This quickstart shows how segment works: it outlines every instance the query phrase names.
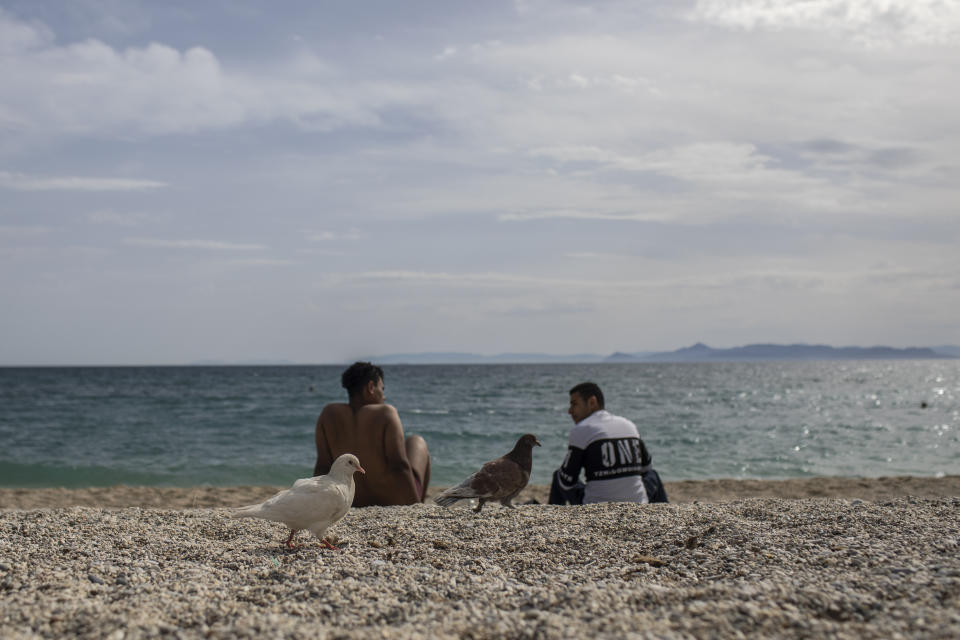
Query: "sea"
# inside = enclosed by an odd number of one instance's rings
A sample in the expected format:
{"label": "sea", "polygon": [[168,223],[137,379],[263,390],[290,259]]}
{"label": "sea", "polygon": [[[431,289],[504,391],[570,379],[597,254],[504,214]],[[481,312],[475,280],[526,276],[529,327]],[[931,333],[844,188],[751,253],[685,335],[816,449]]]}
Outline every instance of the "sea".
{"label": "sea", "polygon": [[[728,478],[778,479],[822,476],[960,475],[960,360],[892,360],[791,362],[422,365],[384,366],[387,401],[398,409],[406,433],[424,436],[432,453],[434,486],[456,484],[486,461],[506,453],[523,433],[535,433],[543,446],[535,449],[531,483],[546,484],[564,457],[571,420],[567,413],[569,388],[582,381],[596,381],[604,391],[608,411],[632,419],[653,456],[654,465],[665,481]],[[323,405],[346,399],[338,380],[344,366],[243,366],[0,368],[0,487],[191,486],[284,485],[311,474],[315,459],[314,426]]]}

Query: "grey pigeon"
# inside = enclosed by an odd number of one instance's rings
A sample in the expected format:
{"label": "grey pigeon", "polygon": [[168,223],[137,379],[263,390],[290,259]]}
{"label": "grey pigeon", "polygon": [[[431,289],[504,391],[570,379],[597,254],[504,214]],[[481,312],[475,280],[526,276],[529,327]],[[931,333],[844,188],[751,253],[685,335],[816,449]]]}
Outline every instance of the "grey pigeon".
{"label": "grey pigeon", "polygon": [[280,492],[262,503],[236,509],[230,514],[234,519],[251,517],[284,523],[292,530],[284,545],[293,549],[293,537],[299,530],[306,529],[319,538],[324,546],[331,549],[337,549],[324,536],[327,529],[345,516],[352,504],[355,490],[354,473],[358,471],[365,474],[357,457],[352,454],[343,454],[332,463],[329,475],[298,479],[291,488]]}
{"label": "grey pigeon", "polygon": [[442,506],[447,507],[460,500],[476,498],[479,502],[474,511],[479,513],[486,501],[497,500],[506,507],[514,508],[512,501],[528,483],[532,466],[532,446],[541,446],[535,435],[526,433],[517,442],[513,450],[501,457],[485,463],[480,470],[473,474],[457,485],[446,490],[435,497],[433,501]]}

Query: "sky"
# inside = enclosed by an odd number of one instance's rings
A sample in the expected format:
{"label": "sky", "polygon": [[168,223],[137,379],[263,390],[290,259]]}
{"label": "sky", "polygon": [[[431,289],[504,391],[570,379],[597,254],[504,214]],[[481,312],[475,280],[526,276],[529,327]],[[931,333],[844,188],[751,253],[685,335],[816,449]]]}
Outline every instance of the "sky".
{"label": "sky", "polygon": [[960,344],[960,6],[957,0],[404,1],[283,1],[0,0],[0,365],[161,364],[279,360],[301,363],[338,363],[379,354],[444,351],[572,354],[675,349],[701,341],[718,348],[761,342],[903,347]]}

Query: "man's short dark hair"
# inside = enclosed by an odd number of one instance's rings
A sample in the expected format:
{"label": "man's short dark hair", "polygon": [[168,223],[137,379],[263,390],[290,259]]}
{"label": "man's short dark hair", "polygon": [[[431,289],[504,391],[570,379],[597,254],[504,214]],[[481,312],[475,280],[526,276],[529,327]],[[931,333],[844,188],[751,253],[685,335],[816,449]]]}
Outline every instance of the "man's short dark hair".
{"label": "man's short dark hair", "polygon": [[382,369],[378,366],[374,365],[369,362],[356,362],[345,370],[341,377],[341,384],[347,390],[349,397],[353,398],[357,395],[362,392],[369,382],[373,382],[375,384],[384,377]]}
{"label": "man's short dark hair", "polygon": [[595,397],[598,404],[598,409],[604,409],[605,404],[603,394],[598,385],[592,382],[584,382],[578,384],[571,388],[569,392],[571,395],[576,393],[582,397],[585,402],[591,397]]}

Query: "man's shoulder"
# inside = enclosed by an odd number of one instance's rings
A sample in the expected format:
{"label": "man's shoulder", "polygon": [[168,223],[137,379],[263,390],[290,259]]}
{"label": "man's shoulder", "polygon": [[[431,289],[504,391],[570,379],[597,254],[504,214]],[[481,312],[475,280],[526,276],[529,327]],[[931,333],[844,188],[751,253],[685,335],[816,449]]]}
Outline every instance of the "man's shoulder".
{"label": "man's shoulder", "polygon": [[318,419],[318,429],[323,428],[338,431],[344,429],[380,430],[389,428],[393,425],[400,425],[399,413],[392,405],[383,404],[365,405],[356,409],[345,403],[331,403],[324,407]]}
{"label": "man's shoulder", "polygon": [[369,424],[372,423],[381,423],[386,424],[399,421],[399,414],[397,410],[394,406],[385,403],[383,404],[375,404],[365,405],[356,412],[358,422]]}
{"label": "man's shoulder", "polygon": [[571,444],[584,448],[590,443],[599,439],[627,437],[638,436],[638,431],[635,425],[628,419],[612,414],[605,410],[601,410],[592,414],[574,426],[570,435]]}
{"label": "man's shoulder", "polygon": [[351,412],[350,406],[345,403],[329,403],[322,408],[321,413],[321,417],[342,414]]}
{"label": "man's shoulder", "polygon": [[[355,412],[358,414],[375,414],[379,413],[394,414],[398,413],[395,407],[384,402],[383,404],[369,404],[361,407]],[[321,413],[331,412],[332,413],[339,413],[343,412],[354,413],[354,411],[348,403],[336,402],[329,403],[323,407]]]}
{"label": "man's shoulder", "polygon": [[394,406],[387,403],[380,403],[378,404],[366,404],[360,407],[357,411],[368,412],[396,412],[397,410]]}

